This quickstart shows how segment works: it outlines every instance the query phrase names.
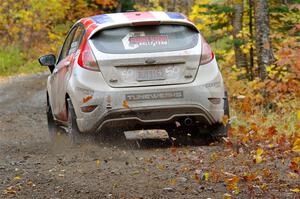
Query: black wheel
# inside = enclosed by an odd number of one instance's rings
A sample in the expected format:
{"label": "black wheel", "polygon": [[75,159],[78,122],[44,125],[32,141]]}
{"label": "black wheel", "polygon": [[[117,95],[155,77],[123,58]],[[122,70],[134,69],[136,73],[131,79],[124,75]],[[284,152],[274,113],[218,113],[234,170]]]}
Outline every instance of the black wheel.
{"label": "black wheel", "polygon": [[67,99],[68,113],[68,133],[71,144],[80,144],[81,140],[81,135],[77,125],[76,118],[76,116],[73,105],[70,99]]}
{"label": "black wheel", "polygon": [[[230,123],[228,123],[225,125],[221,123],[219,123],[212,126],[211,135],[213,139],[218,140],[222,139],[222,137],[227,137],[228,133],[228,129],[230,128]],[[229,119],[230,116],[229,105],[228,99],[227,92],[225,92],[224,107],[224,115],[227,115]]]}
{"label": "black wheel", "polygon": [[51,142],[56,142],[60,136],[61,134],[61,129],[57,124],[54,119],[52,112],[52,110],[48,102],[47,105],[47,111],[46,109],[47,119],[49,135]]}

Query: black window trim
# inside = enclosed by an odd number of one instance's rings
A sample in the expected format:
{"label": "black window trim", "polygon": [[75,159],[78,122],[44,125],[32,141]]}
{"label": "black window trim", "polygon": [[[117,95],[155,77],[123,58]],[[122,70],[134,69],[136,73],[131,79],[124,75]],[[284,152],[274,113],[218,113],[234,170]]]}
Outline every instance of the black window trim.
{"label": "black window trim", "polygon": [[[78,23],[76,24],[68,31],[67,36],[66,36],[63,44],[60,50],[58,58],[56,62],[56,66],[61,60],[62,52],[62,50],[64,47],[66,41],[73,30],[75,30],[74,34],[72,38],[73,41],[75,33],[76,32],[78,27],[82,27],[83,29],[84,30],[82,35],[81,36],[79,44],[77,48],[79,47],[85,34],[86,34],[86,31],[84,25],[82,23]],[[71,43],[70,44],[71,46]]]}

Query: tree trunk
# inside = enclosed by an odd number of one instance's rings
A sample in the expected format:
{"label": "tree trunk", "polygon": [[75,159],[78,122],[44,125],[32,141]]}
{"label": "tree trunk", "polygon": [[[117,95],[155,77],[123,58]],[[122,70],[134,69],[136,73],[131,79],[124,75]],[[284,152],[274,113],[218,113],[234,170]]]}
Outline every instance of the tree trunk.
{"label": "tree trunk", "polygon": [[256,44],[257,64],[258,64],[259,76],[262,80],[266,78],[267,74],[266,70],[266,66],[270,65],[274,61],[274,57],[270,40],[269,35],[270,28],[269,27],[269,19],[268,4],[267,0],[256,0],[254,4],[255,8],[255,17],[256,39]]}
{"label": "tree trunk", "polygon": [[243,12],[244,8],[243,4],[243,0],[239,0],[234,6],[234,10],[235,10],[234,14],[233,23],[233,33],[234,43],[235,59],[237,67],[247,67],[247,61],[246,56],[242,51],[241,46],[243,42],[241,35],[239,38],[238,34],[242,31],[243,25]]}
{"label": "tree trunk", "polygon": [[118,3],[116,10],[117,14],[118,13],[122,12],[122,8],[123,0],[119,0]]}
{"label": "tree trunk", "polygon": [[173,5],[172,12],[175,12],[176,8],[176,0],[173,0]]}
{"label": "tree trunk", "polygon": [[254,51],[252,43],[253,43],[253,13],[252,15],[253,11],[253,0],[250,0],[248,1],[249,5],[249,26],[250,42],[251,42],[249,60],[250,61],[249,66],[248,72],[249,80],[253,80],[254,78],[253,70],[254,68]]}

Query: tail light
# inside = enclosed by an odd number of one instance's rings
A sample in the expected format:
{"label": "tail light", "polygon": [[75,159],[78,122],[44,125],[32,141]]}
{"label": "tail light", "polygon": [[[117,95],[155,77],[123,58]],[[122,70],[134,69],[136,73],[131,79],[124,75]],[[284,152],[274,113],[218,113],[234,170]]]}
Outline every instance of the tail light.
{"label": "tail light", "polygon": [[201,35],[202,47],[202,49],[200,61],[200,65],[203,65],[208,63],[214,59],[214,54],[210,46],[209,45]]}
{"label": "tail light", "polygon": [[97,62],[89,45],[87,41],[82,51],[79,56],[78,60],[78,64],[82,67],[89,70],[95,71],[99,71],[99,68]]}

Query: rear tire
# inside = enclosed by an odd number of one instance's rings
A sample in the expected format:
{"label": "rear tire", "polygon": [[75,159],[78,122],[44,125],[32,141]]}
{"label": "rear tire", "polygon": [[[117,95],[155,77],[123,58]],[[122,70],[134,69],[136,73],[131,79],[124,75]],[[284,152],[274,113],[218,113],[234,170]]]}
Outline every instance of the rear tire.
{"label": "rear tire", "polygon": [[[230,127],[230,123],[229,122],[225,125],[222,123],[214,124],[216,125],[212,126],[211,136],[213,140],[218,140],[218,141],[222,139],[223,137],[227,137],[228,135],[228,131]],[[225,92],[224,107],[224,115],[227,115],[229,119],[230,118],[230,114],[229,105],[228,99],[227,92]]]}
{"label": "rear tire", "polygon": [[67,99],[68,111],[68,134],[70,142],[74,145],[82,143],[81,142],[81,134],[79,129],[78,128],[76,118],[77,118],[75,112],[73,105],[70,99]]}

